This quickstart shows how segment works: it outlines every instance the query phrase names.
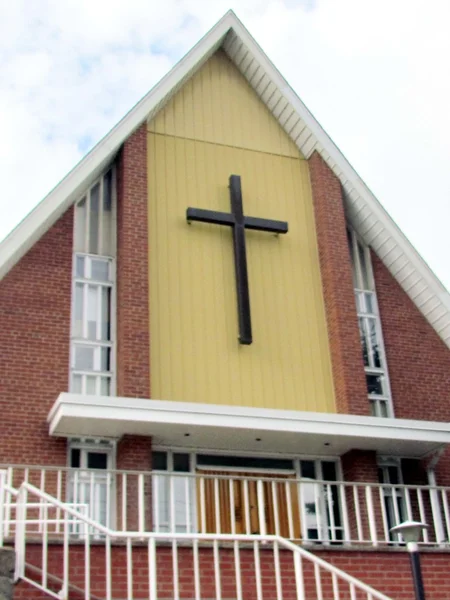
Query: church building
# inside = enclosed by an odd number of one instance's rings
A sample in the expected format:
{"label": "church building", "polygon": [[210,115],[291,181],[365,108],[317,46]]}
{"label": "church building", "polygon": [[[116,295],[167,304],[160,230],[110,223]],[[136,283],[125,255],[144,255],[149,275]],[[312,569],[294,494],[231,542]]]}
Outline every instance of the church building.
{"label": "church building", "polygon": [[0,546],[14,547],[16,560],[14,599],[161,599],[273,600],[411,600],[413,581],[403,537],[390,529],[406,520],[425,523],[419,542],[426,600],[449,599],[450,541],[450,295],[235,15],[230,11],[73,169],[0,245]]}

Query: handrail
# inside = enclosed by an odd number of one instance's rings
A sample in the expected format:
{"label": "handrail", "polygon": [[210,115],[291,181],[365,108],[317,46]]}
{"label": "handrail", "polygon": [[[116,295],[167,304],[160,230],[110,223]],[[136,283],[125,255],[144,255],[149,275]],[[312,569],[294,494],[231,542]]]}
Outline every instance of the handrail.
{"label": "handrail", "polygon": [[[42,569],[34,565],[29,563],[25,563],[26,569],[37,572],[38,574],[42,575]],[[52,579],[55,582],[62,585],[64,583],[63,579],[55,575],[48,573],[47,575],[48,579]],[[74,584],[69,583],[69,589],[71,589],[75,592],[79,594],[83,594],[84,590],[80,587]],[[104,599],[90,592],[89,596],[89,600],[104,600]]]}
{"label": "handrail", "polygon": [[4,490],[12,495],[17,496],[18,496],[18,490],[12,487],[7,484],[4,484],[3,487]]}
{"label": "handrail", "polygon": [[[22,464],[0,463],[0,470],[9,470],[18,469],[40,471],[74,473],[92,473],[102,475],[133,475],[173,477],[198,479],[202,478],[211,479],[262,481],[286,483],[286,477],[282,475],[265,476],[260,472],[253,475],[240,475],[231,471],[227,471],[221,474],[216,471],[210,474],[206,468],[199,473],[156,470],[133,470],[80,468],[61,466],[49,466]],[[365,488],[369,487],[377,489],[384,488],[389,488],[415,490],[433,490],[450,492],[450,486],[381,483],[373,482],[356,482],[341,480],[328,480],[299,477],[289,477],[289,483],[321,484],[335,486],[348,486]],[[286,470],[286,473],[293,473],[293,470]]]}
{"label": "handrail", "polygon": [[[149,541],[172,541],[223,542],[258,542],[275,545],[279,545],[299,556],[308,560],[332,574],[341,578],[349,584],[366,592],[369,596],[378,600],[391,600],[389,597],[308,551],[278,535],[213,534],[183,533],[127,532],[117,531],[106,527],[72,508],[31,484],[23,481],[18,490],[18,505],[25,490],[32,493],[75,518],[79,521],[103,534],[108,539],[115,539]],[[65,588],[69,585],[66,581]]]}
{"label": "handrail", "polygon": [[[284,475],[266,477],[263,473],[248,475],[204,471],[194,472],[105,470],[30,466],[8,466],[5,471],[1,470],[5,493],[21,480],[31,484],[65,504],[86,506],[87,514],[95,522],[120,531],[134,531],[140,534],[147,530],[162,532],[184,527],[187,532],[231,533],[236,530],[237,521],[247,535],[256,530],[262,534],[279,534],[288,539],[309,542],[373,545],[390,544],[401,539],[390,534],[390,529],[402,520],[417,520],[430,522],[430,529],[424,532],[420,543],[448,548],[450,540],[450,488],[439,486],[402,485],[305,479]],[[3,539],[9,537],[14,530],[11,512],[15,507],[0,499],[4,506]],[[50,534],[59,534],[61,522],[55,522]],[[236,498],[239,505],[239,517],[232,505]],[[280,514],[280,503],[286,503],[286,513]],[[152,502],[146,502],[145,498],[151,489]],[[220,505],[226,512],[226,517],[219,516]],[[253,513],[250,499],[251,495],[255,495]]]}

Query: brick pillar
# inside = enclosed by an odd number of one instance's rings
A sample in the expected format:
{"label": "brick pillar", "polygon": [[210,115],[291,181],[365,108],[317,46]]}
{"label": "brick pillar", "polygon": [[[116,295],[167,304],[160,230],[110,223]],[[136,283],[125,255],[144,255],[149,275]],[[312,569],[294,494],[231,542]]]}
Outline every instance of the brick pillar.
{"label": "brick pillar", "polygon": [[148,237],[147,146],[146,122],[124,143],[118,162],[117,187],[118,194],[117,221],[117,347],[118,365],[117,372],[117,395],[127,397],[150,398],[149,315]]}
{"label": "brick pillar", "polygon": [[332,365],[337,412],[361,415],[370,414],[356,312],[350,255],[348,247],[342,188],[338,179],[316,151],[309,160],[309,167],[315,215],[322,283],[326,310],[328,333]]}
{"label": "brick pillar", "polygon": [[[361,483],[365,484],[374,483],[379,483],[378,476],[378,469],[376,455],[376,451],[366,451],[354,449],[341,456],[341,461],[344,481],[352,483]],[[363,540],[366,542],[371,539],[369,523],[370,513],[367,498],[367,491],[366,486],[362,485],[356,487],[356,493],[358,501],[361,520]],[[346,489],[346,500],[351,540],[355,541],[360,539],[360,534],[357,527],[357,514],[354,487],[349,485]],[[384,536],[382,516],[382,509],[381,500],[378,488],[371,488],[371,492],[373,509],[373,514],[375,518],[377,535],[379,540]]]}
{"label": "brick pillar", "polygon": [[[118,160],[117,185],[117,325],[117,395],[125,397],[150,398],[149,315],[148,234],[147,146],[147,130],[145,122],[124,144]],[[137,474],[128,473],[125,478],[119,474],[117,484],[117,524],[120,529],[125,524],[127,530],[139,530],[139,478]],[[117,454],[117,468],[121,470],[146,471],[151,470],[151,436],[125,435],[119,442]],[[144,517],[145,530],[151,530],[151,480],[148,474],[143,477]],[[127,511],[125,522],[122,518],[122,494],[126,494]]]}
{"label": "brick pillar", "polygon": [[[119,442],[117,450],[117,470],[142,471],[146,472],[141,476],[137,473],[119,474],[117,478],[117,527],[121,530],[124,524],[127,530],[139,530],[139,497],[143,495],[144,505],[143,509],[144,525],[144,531],[151,531],[152,523],[152,500],[151,495],[152,485],[150,472],[151,468],[151,456],[152,440],[150,436],[124,435]],[[125,493],[126,497],[126,514],[125,519],[122,513],[123,504],[122,500]]]}

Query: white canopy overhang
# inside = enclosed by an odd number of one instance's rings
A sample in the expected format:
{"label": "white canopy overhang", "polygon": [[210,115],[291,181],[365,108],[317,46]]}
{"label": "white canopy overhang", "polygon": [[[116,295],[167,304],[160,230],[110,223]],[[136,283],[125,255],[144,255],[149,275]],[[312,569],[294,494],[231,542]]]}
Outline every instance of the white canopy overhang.
{"label": "white canopy overhang", "polygon": [[450,443],[450,423],[336,414],[226,406],[170,401],[61,393],[49,413],[48,420],[51,435],[69,437],[89,437],[118,438],[127,434],[152,436],[154,444],[176,447],[217,450],[233,450],[237,452],[294,453],[300,455],[341,455],[352,449],[373,450],[384,455],[420,458],[446,444]]}

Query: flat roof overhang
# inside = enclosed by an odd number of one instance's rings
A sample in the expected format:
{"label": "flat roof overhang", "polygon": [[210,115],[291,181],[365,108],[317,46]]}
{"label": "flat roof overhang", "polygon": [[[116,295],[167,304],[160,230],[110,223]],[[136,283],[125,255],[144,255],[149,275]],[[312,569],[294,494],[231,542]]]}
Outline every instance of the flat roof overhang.
{"label": "flat roof overhang", "polygon": [[154,445],[249,452],[309,454],[314,455],[340,455],[352,449],[373,450],[386,455],[420,458],[450,443],[450,423],[360,416],[343,414],[279,410],[158,400],[84,395],[61,393],[49,413],[48,420],[50,432],[52,436],[118,438],[127,434],[152,436]]}

